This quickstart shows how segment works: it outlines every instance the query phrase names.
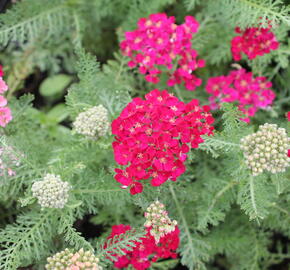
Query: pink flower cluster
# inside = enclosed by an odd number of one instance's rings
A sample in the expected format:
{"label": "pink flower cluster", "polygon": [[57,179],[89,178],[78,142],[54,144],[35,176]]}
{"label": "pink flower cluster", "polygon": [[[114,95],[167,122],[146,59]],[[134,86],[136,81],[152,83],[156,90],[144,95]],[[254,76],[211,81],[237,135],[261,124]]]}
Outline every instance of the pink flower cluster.
{"label": "pink flower cluster", "polygon": [[145,101],[140,98],[135,98],[124,108],[119,117],[112,122],[112,133],[116,135],[113,144],[114,153],[116,162],[121,165],[128,165],[126,169],[115,169],[116,173],[115,179],[125,188],[130,187],[130,191],[132,195],[142,192],[143,188],[141,181],[147,179],[151,178],[151,186],[158,186],[169,180],[175,181],[186,169],[184,163],[186,159],[186,154],[191,148],[197,148],[199,144],[203,142],[201,135],[211,135],[213,130],[212,126],[214,119],[209,111],[209,106],[200,107],[198,100],[193,99],[190,103],[186,104],[178,100],[174,95],[170,94],[165,90],[161,91],[156,89],[145,95]]}
{"label": "pink flower cluster", "polygon": [[[140,270],[144,270],[150,267],[151,262],[155,262],[159,259],[174,258],[178,257],[176,251],[178,247],[180,242],[179,235],[179,230],[177,226],[174,231],[160,238],[160,240],[157,245],[153,236],[149,232],[149,228],[147,229],[147,233],[144,237],[140,239],[143,241],[139,242],[135,241],[135,247],[131,251],[124,249],[122,250],[127,254],[122,256],[117,257],[117,261],[114,264],[115,268],[121,269],[130,266],[131,264],[134,269]],[[112,226],[112,230],[111,235],[106,239],[112,239],[116,235],[122,234],[131,229],[131,225],[125,225],[121,224]]]}
{"label": "pink flower cluster", "polygon": [[11,111],[9,107],[5,106],[7,105],[7,101],[5,97],[3,95],[8,89],[8,87],[2,77],[4,75],[3,70],[1,65],[0,68],[0,126],[5,127],[12,119]]}
{"label": "pink flower cluster", "polygon": [[235,32],[242,35],[234,37],[231,42],[231,48],[233,59],[237,61],[241,60],[241,56],[242,52],[248,56],[248,58],[252,60],[258,56],[261,56],[268,53],[272,50],[278,49],[279,45],[273,32],[270,31],[271,27],[269,24],[268,28],[259,28],[253,27],[242,30],[238,27],[236,28]]}
{"label": "pink flower cluster", "polygon": [[125,33],[125,40],[121,42],[120,46],[123,54],[131,58],[127,65],[132,68],[138,66],[140,74],[145,74],[146,81],[153,83],[158,83],[159,79],[158,75],[162,73],[162,69],[173,70],[169,73],[168,86],[172,86],[184,82],[185,86],[188,90],[194,90],[197,86],[201,85],[201,79],[192,74],[194,70],[205,66],[205,61],[201,59],[197,59],[198,54],[195,50],[191,48],[191,41],[193,34],[197,32],[200,24],[191,16],[185,17],[185,23],[176,26],[174,16],[168,17],[163,13],[156,14],[152,14],[147,18],[141,18],[138,22],[138,27],[135,31]]}
{"label": "pink flower cluster", "polygon": [[238,69],[240,70],[231,71],[228,76],[223,76],[213,77],[209,79],[206,86],[206,90],[211,96],[209,99],[211,108],[214,109],[218,108],[220,103],[227,102],[232,103],[237,101],[239,110],[243,112],[247,116],[241,120],[247,122],[251,121],[249,117],[253,117],[259,108],[265,108],[271,105],[275,97],[275,93],[270,89],[272,87],[272,83],[265,78],[267,77],[258,77],[254,78],[252,73],[248,72],[244,69]]}

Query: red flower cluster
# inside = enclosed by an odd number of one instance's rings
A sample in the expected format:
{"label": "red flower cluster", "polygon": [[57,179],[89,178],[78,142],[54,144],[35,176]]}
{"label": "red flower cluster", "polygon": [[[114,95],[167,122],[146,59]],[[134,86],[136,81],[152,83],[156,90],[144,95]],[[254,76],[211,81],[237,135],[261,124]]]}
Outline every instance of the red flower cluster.
{"label": "red flower cluster", "polygon": [[[176,251],[179,245],[179,230],[177,226],[174,231],[160,238],[160,240],[157,245],[154,238],[149,232],[149,228],[147,229],[147,233],[145,237],[141,238],[142,242],[135,242],[135,247],[131,251],[124,249],[122,250],[127,254],[122,256],[117,257],[117,261],[113,263],[115,267],[121,269],[127,267],[131,264],[135,269],[140,270],[144,270],[150,267],[151,262],[155,262],[159,259],[174,258],[178,257]],[[121,224],[112,226],[112,230],[111,235],[106,239],[112,239],[116,235],[122,234],[131,229],[131,225],[125,225]]]}
{"label": "red flower cluster", "polygon": [[221,76],[210,78],[207,83],[206,88],[207,92],[212,95],[209,99],[212,109],[218,108],[219,103],[226,102],[236,102],[239,104],[238,107],[247,117],[243,119],[246,123],[250,121],[250,117],[255,115],[256,111],[260,108],[265,108],[270,105],[271,105],[275,97],[275,93],[270,89],[272,87],[272,83],[265,78],[267,77],[258,77],[254,78],[252,73],[248,72],[244,69],[240,69],[238,70],[232,71],[226,76]]}
{"label": "red flower cluster", "polygon": [[241,60],[241,56],[242,52],[246,54],[250,60],[254,59],[257,56],[261,56],[268,53],[272,50],[278,49],[279,45],[273,32],[270,31],[271,27],[269,24],[268,28],[259,28],[253,27],[242,30],[238,27],[236,28],[235,32],[242,35],[233,38],[231,42],[231,49],[234,61],[238,61]]}
{"label": "red flower cluster", "polygon": [[135,31],[125,33],[126,39],[121,42],[120,46],[123,54],[131,58],[127,65],[132,68],[138,66],[140,74],[146,74],[145,78],[148,82],[155,83],[159,82],[158,75],[162,73],[161,68],[164,67],[170,70],[174,70],[170,73],[170,77],[167,82],[169,87],[184,82],[185,86],[188,90],[194,90],[197,86],[201,85],[201,79],[192,74],[193,71],[205,65],[205,61],[201,59],[197,59],[198,54],[195,50],[191,48],[191,41],[193,34],[197,32],[200,24],[191,16],[185,17],[185,23],[176,26],[174,16],[169,17],[165,14],[161,13],[156,14],[152,14],[147,18],[141,18],[138,22],[138,27]]}
{"label": "red flower cluster", "polygon": [[130,186],[130,191],[132,195],[142,192],[143,186],[140,181],[151,178],[151,186],[158,186],[168,180],[175,181],[186,169],[184,163],[186,158],[186,154],[190,149],[189,145],[193,148],[197,148],[202,141],[201,135],[211,135],[213,128],[211,125],[214,121],[214,119],[209,111],[209,106],[199,107],[198,100],[193,100],[187,104],[180,101],[174,96],[166,91],[160,91],[156,89],[145,95],[145,101],[140,98],[135,98],[124,108],[119,117],[112,122],[112,133],[116,135],[113,144],[114,153],[116,162],[121,165],[129,165],[125,170],[115,169],[116,173],[115,179],[122,184],[123,189]]}

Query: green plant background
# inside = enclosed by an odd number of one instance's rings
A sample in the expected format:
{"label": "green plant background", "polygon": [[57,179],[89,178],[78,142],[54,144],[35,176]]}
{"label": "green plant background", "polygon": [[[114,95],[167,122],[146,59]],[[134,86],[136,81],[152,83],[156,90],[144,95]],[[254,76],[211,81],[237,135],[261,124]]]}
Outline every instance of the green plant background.
{"label": "green plant background", "polygon": [[[0,16],[0,61],[4,68],[4,78],[9,86],[8,98],[14,119],[6,128],[0,130],[2,145],[11,145],[25,156],[14,177],[0,179],[0,270],[31,269],[44,269],[46,258],[67,247],[93,249],[100,258],[106,270],[113,267],[103,254],[111,248],[120,250],[143,235],[144,209],[157,198],[166,204],[170,216],[178,221],[181,232],[180,257],[175,260],[169,260],[153,263],[151,269],[220,269],[243,270],[288,269],[290,260],[290,172],[274,176],[266,174],[253,178],[245,166],[239,144],[240,138],[258,129],[258,125],[268,122],[289,129],[284,113],[290,110],[290,70],[289,66],[290,46],[289,32],[290,28],[289,1],[275,0],[57,0],[24,0],[20,1],[3,1],[3,12]],[[139,18],[157,12],[164,12],[175,17],[180,24],[186,15],[194,15],[200,23],[200,29],[192,41],[192,45],[206,62],[206,67],[196,72],[203,80],[203,85],[193,92],[187,91],[182,87],[169,89],[187,102],[196,97],[205,105],[208,97],[203,87],[209,77],[227,74],[233,63],[230,52],[230,42],[234,35],[234,27],[257,26],[259,22],[266,24],[268,18],[272,23],[280,46],[278,50],[251,61],[244,59],[238,63],[258,76],[267,76],[273,83],[273,89],[277,96],[271,109],[259,111],[248,126],[239,121],[239,114],[234,106],[228,104],[215,113],[217,132],[196,150],[191,150],[187,163],[187,172],[174,183],[167,183],[158,188],[147,186],[142,194],[131,196],[127,190],[120,189],[113,177],[115,165],[111,144],[114,138],[110,135],[94,143],[71,133],[71,123],[80,112],[92,106],[103,104],[109,111],[111,120],[115,118],[132,97],[141,96],[154,88],[167,89],[164,79],[157,86],[147,83],[141,75],[127,67],[125,57],[120,54],[118,44],[125,32],[134,29]],[[45,173],[58,174],[73,186],[67,206],[62,210],[46,209],[42,210],[32,197],[31,185],[42,178]],[[102,244],[114,224],[129,224],[138,230],[117,245],[103,249]]]}

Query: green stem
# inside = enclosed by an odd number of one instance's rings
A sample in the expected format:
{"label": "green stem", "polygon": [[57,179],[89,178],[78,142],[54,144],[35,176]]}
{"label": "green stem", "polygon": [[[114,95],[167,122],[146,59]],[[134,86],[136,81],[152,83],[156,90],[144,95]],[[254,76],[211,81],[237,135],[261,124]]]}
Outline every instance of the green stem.
{"label": "green stem", "polygon": [[182,98],[181,92],[178,86],[176,85],[175,84],[174,88],[176,92],[177,96],[178,97],[180,101],[184,101],[183,96]]}

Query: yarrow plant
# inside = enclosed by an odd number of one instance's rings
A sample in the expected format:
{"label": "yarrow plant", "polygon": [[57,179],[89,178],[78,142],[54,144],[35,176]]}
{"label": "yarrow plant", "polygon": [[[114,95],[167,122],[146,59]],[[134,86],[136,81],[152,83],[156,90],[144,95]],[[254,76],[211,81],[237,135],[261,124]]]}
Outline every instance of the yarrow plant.
{"label": "yarrow plant", "polygon": [[142,192],[143,188],[141,181],[150,178],[152,186],[159,186],[168,180],[175,181],[186,169],[184,163],[186,159],[186,153],[192,148],[197,148],[200,143],[204,141],[201,135],[213,135],[213,125],[214,119],[209,111],[209,106],[204,106],[200,107],[198,100],[193,99],[190,103],[186,104],[178,100],[174,95],[170,94],[165,90],[161,91],[156,89],[145,95],[145,101],[140,98],[135,98],[124,108],[119,117],[112,122],[112,132],[115,136],[115,140],[113,144],[114,153],[116,162],[121,165],[128,166],[124,169],[115,169],[116,173],[115,179],[125,188],[130,187],[130,191],[132,195]]}
{"label": "yarrow plant", "polygon": [[241,30],[240,27],[236,27],[235,31],[240,35],[233,38],[231,42],[231,50],[234,61],[239,61],[242,57],[242,53],[246,54],[250,60],[254,59],[258,56],[261,56],[279,48],[279,43],[276,38],[275,34],[271,30],[271,24],[266,28],[260,27],[256,27],[246,28],[245,30]]}
{"label": "yarrow plant", "polygon": [[147,209],[144,215],[145,215],[146,221],[144,225],[145,227],[150,229],[149,230],[150,233],[154,238],[157,244],[158,243],[161,237],[165,236],[169,233],[175,230],[175,228],[177,225],[177,221],[175,220],[171,221],[166,210],[165,209],[165,205],[159,202],[160,201],[156,201],[150,205]]}
{"label": "yarrow plant", "polygon": [[8,92],[8,87],[2,77],[4,74],[2,67],[1,65],[0,67],[0,126],[4,127],[12,120],[12,116],[11,111],[9,107],[7,107],[7,100],[4,96],[4,94],[7,90]]}
{"label": "yarrow plant", "polygon": [[[174,230],[165,236],[161,237],[158,243],[156,243],[155,239],[150,233],[149,229],[146,229],[148,234],[141,238],[141,242],[136,242],[135,247],[131,250],[123,249],[124,255],[120,256],[116,256],[116,260],[114,263],[115,268],[121,269],[126,268],[130,265],[137,270],[144,270],[150,267],[152,262],[156,262],[160,259],[174,258],[178,257],[176,251],[179,246],[180,241],[179,236],[179,230],[177,225]],[[121,224],[112,226],[112,231],[108,239],[113,239],[117,235],[121,235],[128,231],[132,229],[130,225],[125,225]]]}
{"label": "yarrow plant", "polygon": [[138,22],[138,27],[135,31],[125,33],[126,39],[121,42],[120,46],[123,54],[131,58],[127,65],[132,68],[138,66],[140,74],[145,74],[145,78],[148,82],[155,83],[159,83],[159,76],[162,72],[164,68],[169,75],[167,82],[167,86],[184,83],[186,89],[194,91],[196,87],[201,85],[201,79],[196,77],[193,72],[197,69],[205,66],[205,61],[201,59],[197,59],[198,53],[192,48],[191,41],[193,34],[198,32],[199,24],[193,16],[185,16],[185,23],[177,26],[174,15],[169,17],[163,13],[152,14],[147,18],[141,18]]}
{"label": "yarrow plant", "polygon": [[[63,270],[138,269],[167,270],[176,269],[201,270],[212,269],[245,270],[288,269],[290,254],[290,232],[289,228],[290,188],[289,103],[290,97],[289,18],[290,6],[285,3],[290,0],[230,0],[200,1],[92,0],[12,0],[1,1],[0,30],[0,63],[5,64],[6,74],[0,69],[0,270],[32,269]],[[255,27],[261,23],[271,22],[274,27]],[[235,61],[243,60],[243,67]]]}
{"label": "yarrow plant", "polygon": [[47,262],[48,262],[45,267],[46,270],[100,270],[104,269],[99,265],[99,258],[98,258],[94,255],[92,251],[85,251],[82,249],[76,252],[74,252],[68,249],[66,249],[62,251],[57,253],[53,256],[47,258]]}
{"label": "yarrow plant", "polygon": [[109,130],[110,124],[109,125],[108,113],[107,109],[102,105],[98,105],[91,108],[85,111],[80,113],[75,120],[73,124],[74,129],[76,133],[83,135],[91,139],[97,139],[106,135]]}
{"label": "yarrow plant", "polygon": [[278,128],[276,124],[267,124],[262,125],[256,133],[251,134],[247,136],[241,140],[241,148],[244,152],[245,157],[247,166],[251,169],[253,175],[255,176],[262,173],[266,171],[273,173],[285,172],[286,168],[290,166],[290,158],[286,155],[288,155],[288,150],[290,146],[290,139],[287,135],[285,128]]}
{"label": "yarrow plant", "polygon": [[206,86],[206,90],[211,96],[209,97],[210,105],[212,109],[217,109],[221,103],[226,102],[233,103],[237,103],[239,110],[243,112],[247,116],[242,119],[246,122],[250,122],[250,117],[254,116],[258,109],[267,109],[272,103],[275,98],[275,94],[271,88],[272,84],[267,78],[262,76],[256,77],[253,76],[252,72],[248,72],[243,68],[237,70],[231,71],[228,75],[224,76],[213,77],[209,79]]}
{"label": "yarrow plant", "polygon": [[69,191],[71,187],[68,182],[63,182],[60,177],[59,175],[50,174],[46,174],[43,179],[43,180],[33,183],[31,190],[32,190],[33,196],[37,198],[38,199],[38,203],[44,208],[46,207],[51,208],[63,208],[65,205],[68,199],[69,195]]}

